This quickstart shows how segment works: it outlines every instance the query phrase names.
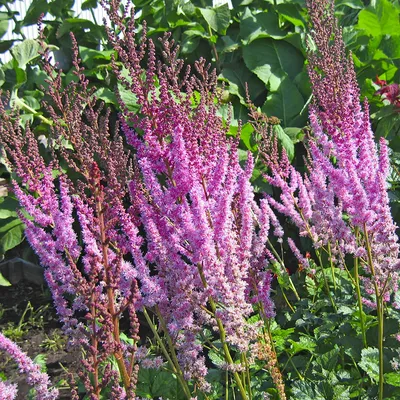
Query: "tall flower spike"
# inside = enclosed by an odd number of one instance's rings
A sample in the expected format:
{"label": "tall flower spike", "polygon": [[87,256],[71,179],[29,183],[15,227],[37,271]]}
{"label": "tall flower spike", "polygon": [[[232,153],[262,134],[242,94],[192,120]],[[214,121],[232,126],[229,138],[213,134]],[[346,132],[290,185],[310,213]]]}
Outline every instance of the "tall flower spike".
{"label": "tall flower spike", "polygon": [[[152,275],[141,289],[145,306],[154,307],[171,336],[176,339],[177,357],[187,379],[197,379],[204,390],[206,370],[202,349],[198,346],[196,335],[206,326],[220,332],[225,341],[240,351],[247,351],[250,342],[257,339],[256,328],[246,323],[246,319],[252,312],[252,301],[264,302],[269,316],[273,315],[273,305],[270,296],[270,276],[264,271],[268,262],[263,246],[269,231],[269,218],[254,218],[261,215],[249,181],[253,170],[253,160],[250,154],[245,170],[240,166],[237,153],[239,139],[227,138],[225,125],[218,114],[216,75],[202,59],[196,64],[194,73],[184,69],[183,62],[177,58],[177,50],[167,34],[161,42],[164,50],[165,61],[156,64],[153,42],[142,39],[137,47],[134,38],[133,10],[129,12],[130,20],[124,21],[125,15],[118,17],[119,1],[114,0],[108,4],[111,19],[121,30],[121,35],[110,34],[110,39],[129,75],[128,79],[115,67],[121,83],[136,95],[140,108],[138,115],[132,115],[122,103],[121,125],[129,143],[134,147],[140,171],[138,179],[131,182],[131,190],[145,234],[147,246],[146,259],[152,266]],[[149,67],[144,69],[143,48],[149,51]],[[263,277],[263,285],[257,286],[258,273]],[[254,295],[260,288],[262,295]],[[257,226],[266,223],[258,230]]]}
{"label": "tall flower spike", "polygon": [[[140,299],[136,280],[142,272],[144,282],[149,273],[142,268],[137,270],[122,257],[131,251],[136,262],[143,267],[144,261],[140,251],[141,240],[124,202],[128,199],[128,181],[132,173],[129,154],[125,153],[122,139],[112,137],[109,131],[109,112],[103,112],[103,104],[98,104],[79,65],[77,45],[72,36],[75,71],[78,80],[62,88],[61,72],[51,65],[48,52],[44,52],[44,69],[48,75],[48,88],[46,92],[50,100],[44,106],[53,121],[49,141],[52,145],[53,161],[49,164],[45,163],[33,132],[28,124],[24,130],[19,125],[18,114],[8,113],[4,103],[0,101],[0,141],[14,167],[14,171],[19,181],[13,181],[14,193],[29,216],[21,212],[20,216],[26,226],[26,235],[45,270],[44,274],[52,294],[58,314],[70,339],[69,345],[85,348],[86,359],[81,362],[86,371],[81,374],[88,393],[96,400],[100,397],[102,389],[108,386],[116,393],[121,392],[119,375],[106,366],[100,383],[99,370],[112,354],[116,359],[124,390],[128,399],[133,399],[137,372],[134,360],[135,344],[125,347],[119,337],[119,320],[125,314],[129,319],[134,344],[138,339],[138,324],[135,312]],[[78,177],[77,181],[69,180],[59,165],[65,164],[74,171]],[[81,228],[78,235],[76,229],[77,221]],[[87,371],[92,374],[93,379],[88,379]]]}
{"label": "tall flower spike", "polygon": [[[309,46],[309,72],[314,98],[313,103],[310,107],[310,123],[312,131],[308,138],[308,173],[304,178],[291,166],[280,168],[276,141],[268,129],[261,129],[264,138],[263,153],[270,172],[267,178],[272,185],[280,189],[280,201],[270,199],[271,204],[280,212],[289,217],[299,229],[301,235],[309,236],[317,249],[329,245],[334,257],[343,261],[346,254],[361,258],[366,273],[365,288],[369,294],[374,294],[369,278],[378,284],[379,294],[388,299],[391,293],[396,290],[400,266],[398,258],[399,246],[397,242],[396,227],[391,216],[386,183],[389,171],[389,152],[385,140],[380,140],[379,151],[370,125],[368,103],[360,104],[358,87],[351,57],[346,55],[342,34],[334,15],[334,2],[330,0],[309,0],[307,4],[311,21],[311,42]],[[371,258],[367,261],[368,247]]]}
{"label": "tall flower spike", "polygon": [[321,132],[322,136],[326,135],[325,143],[329,143],[331,154],[337,160],[334,165],[327,156],[326,146],[317,139],[311,149],[312,155],[322,167],[323,172],[329,179],[329,185],[333,190],[345,213],[349,216],[352,230],[358,230],[364,233],[361,247],[370,246],[372,258],[365,266],[366,271],[378,284],[382,296],[387,298],[388,293],[397,288],[399,265],[398,254],[399,250],[398,239],[395,233],[396,227],[391,215],[386,183],[389,172],[389,157],[387,144],[384,140],[380,140],[380,152],[374,141],[374,137],[369,120],[369,108],[366,100],[362,109],[359,99],[359,91],[351,56],[346,55],[342,34],[334,17],[334,2],[325,0],[307,1],[312,27],[312,37],[316,45],[316,51],[309,51],[309,73],[313,89],[314,101],[310,111],[311,125],[314,131]]}

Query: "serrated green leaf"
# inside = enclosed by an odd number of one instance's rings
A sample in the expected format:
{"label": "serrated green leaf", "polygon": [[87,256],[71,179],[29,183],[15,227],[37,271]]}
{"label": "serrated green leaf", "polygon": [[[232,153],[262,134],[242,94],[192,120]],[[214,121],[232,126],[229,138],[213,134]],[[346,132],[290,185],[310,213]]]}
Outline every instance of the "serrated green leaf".
{"label": "serrated green leaf", "polygon": [[118,91],[122,101],[123,101],[129,111],[138,111],[140,107],[139,106],[137,102],[137,98],[135,94],[130,91],[125,89],[122,85],[118,85]]}
{"label": "serrated green leaf", "polygon": [[212,350],[208,353],[210,359],[216,367],[220,367],[225,363],[225,359],[221,355],[216,352]]}
{"label": "serrated green leaf", "polygon": [[137,389],[137,395],[148,398],[162,397],[168,399],[182,399],[182,389],[175,375],[169,372],[152,369],[148,369],[140,368],[139,373]]}
{"label": "serrated green leaf", "polygon": [[388,373],[384,374],[384,378],[386,383],[393,386],[400,387],[400,373],[398,372],[390,372],[392,373]]}
{"label": "serrated green leaf", "polygon": [[316,357],[317,362],[324,370],[329,371],[334,371],[334,370],[337,365],[338,358],[339,354],[340,351],[338,346],[335,346],[332,350],[328,352]]}
{"label": "serrated green leaf", "polygon": [[292,388],[293,396],[290,398],[293,400],[324,400],[326,399],[316,386],[316,385],[311,382],[298,380],[294,382]]}
{"label": "serrated green leaf", "polygon": [[289,351],[290,354],[293,355],[300,352],[305,350],[311,352],[315,349],[316,345],[315,341],[312,338],[304,336],[301,336],[297,342],[291,339],[288,340],[289,343],[291,343],[291,347]]}
{"label": "serrated green leaf", "polygon": [[47,372],[47,364],[46,366],[47,359],[47,355],[42,353],[38,353],[40,354],[37,354],[33,361],[34,361],[34,363],[40,366],[41,372]]}
{"label": "serrated green leaf", "polygon": [[375,348],[368,347],[368,348],[361,350],[361,360],[358,364],[360,368],[364,370],[373,381],[378,382],[379,380],[379,349]]}

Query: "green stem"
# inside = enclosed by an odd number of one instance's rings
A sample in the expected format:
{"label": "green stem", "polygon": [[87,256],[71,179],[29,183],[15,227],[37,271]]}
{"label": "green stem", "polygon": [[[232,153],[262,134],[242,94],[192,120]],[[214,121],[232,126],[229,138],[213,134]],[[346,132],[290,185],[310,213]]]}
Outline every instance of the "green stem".
{"label": "green stem", "polygon": [[[362,303],[362,299],[360,286],[359,275],[359,258],[357,257],[355,258],[354,267],[354,283],[356,288],[359,313],[360,322],[361,326],[363,341],[364,348],[368,347],[367,343],[365,326],[364,321],[364,316]],[[356,228],[355,234],[357,239],[358,237],[358,229]]]}
{"label": "green stem", "polygon": [[280,289],[285,300],[287,304],[293,313],[295,312],[294,308],[293,307],[289,301],[281,285],[279,285]]}
{"label": "green stem", "polygon": [[269,239],[267,239],[267,244],[268,242],[269,247],[283,269],[285,271],[283,272],[288,274],[288,279],[290,288],[291,288],[295,295],[297,300],[299,301],[300,300],[300,296],[299,296],[297,291],[293,283],[289,274],[287,273],[283,260],[278,253]]}
{"label": "green stem", "polygon": [[51,120],[41,115],[35,110],[28,105],[21,99],[17,97],[15,97],[14,100],[14,104],[20,107],[25,109],[31,113],[36,117],[40,119],[45,123],[50,126],[52,126],[55,124]]}
{"label": "green stem", "polygon": [[[165,357],[169,363],[174,373],[177,377],[181,385],[186,397],[190,400],[192,398],[190,390],[184,378],[181,370],[177,361],[173,361],[160,336],[153,322],[150,317],[145,308],[143,308],[143,313],[148,324],[153,333],[153,334],[163,353]],[[169,337],[168,333],[164,331],[167,337]]]}
{"label": "green stem", "polygon": [[376,279],[376,274],[374,266],[372,254],[367,227],[364,222],[364,233],[368,258],[368,262],[370,269],[374,286],[375,293],[376,299],[377,310],[378,326],[378,340],[379,362],[379,375],[378,398],[379,400],[383,400],[384,380],[384,356],[383,349],[384,327],[383,302],[383,291],[380,295],[378,285]]}
{"label": "green stem", "polygon": [[333,283],[334,287],[334,292],[336,292],[337,288],[336,283],[336,279],[333,262],[332,259],[332,255],[330,242],[328,242],[328,255],[330,263],[331,270]]}
{"label": "green stem", "polygon": [[[210,307],[216,321],[220,335],[221,343],[223,348],[225,359],[229,365],[233,365],[234,363],[230,353],[229,348],[226,342],[226,333],[221,319],[215,316],[217,309],[214,299],[210,295],[209,300]],[[242,381],[238,372],[234,371],[233,374],[236,383],[242,396],[242,400],[248,400],[248,397]],[[198,270],[204,287],[207,289],[208,285],[203,272],[202,266],[198,263]]]}
{"label": "green stem", "polygon": [[[220,334],[221,342],[226,360],[228,364],[233,365],[234,363],[230,353],[229,348],[226,342],[226,334],[222,322],[219,318],[215,317]],[[248,398],[247,394],[240,377],[239,373],[235,371],[233,374],[236,383],[242,396],[242,400],[247,400]],[[211,309],[215,315],[217,309],[214,301],[210,296],[209,300]]]}
{"label": "green stem", "polygon": [[327,294],[333,307],[335,311],[336,313],[337,311],[337,307],[333,298],[332,297],[327,279],[324,269],[320,252],[317,250],[316,249],[316,254],[319,261],[319,262],[321,269]]}
{"label": "green stem", "polygon": [[250,370],[246,354],[244,353],[243,355],[246,368],[246,372],[247,382],[248,386],[249,400],[252,400],[251,382]]}

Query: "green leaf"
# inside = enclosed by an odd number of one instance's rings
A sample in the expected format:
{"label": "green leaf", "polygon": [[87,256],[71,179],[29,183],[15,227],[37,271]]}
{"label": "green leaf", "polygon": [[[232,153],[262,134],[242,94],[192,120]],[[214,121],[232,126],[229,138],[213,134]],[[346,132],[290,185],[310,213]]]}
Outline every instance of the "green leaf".
{"label": "green leaf", "polygon": [[94,94],[94,96],[100,100],[104,101],[107,104],[112,104],[117,106],[118,104],[118,100],[114,92],[111,90],[105,87],[100,87]]}
{"label": "green leaf", "polygon": [[230,24],[231,17],[229,8],[228,4],[224,4],[220,6],[212,9],[206,8],[199,8],[200,11],[203,17],[211,28],[211,29],[220,34],[225,35],[227,29]]}
{"label": "green leaf", "polygon": [[292,387],[293,395],[290,399],[307,400],[325,400],[326,398],[318,389],[312,382],[298,380],[294,382]]}
{"label": "green leaf", "polygon": [[115,52],[112,50],[106,50],[100,51],[85,47],[81,46],[79,46],[79,54],[81,59],[84,64],[86,64],[89,69],[94,68],[97,64],[101,63],[105,63],[111,61],[111,57]]}
{"label": "green leaf", "polygon": [[293,144],[297,143],[303,139],[304,134],[302,129],[297,127],[288,127],[284,129],[284,131],[290,138],[290,139],[293,143]]}
{"label": "green leaf", "polygon": [[285,150],[288,156],[289,160],[293,160],[294,156],[294,146],[293,142],[280,125],[274,125],[273,129],[275,134],[276,134],[279,142]]}
{"label": "green leaf", "polygon": [[360,368],[364,370],[373,381],[378,382],[379,380],[379,349],[375,348],[368,347],[368,348],[361,350],[361,360],[358,364]]}
{"label": "green leaf", "polygon": [[137,102],[137,98],[135,94],[130,91],[125,89],[122,85],[118,85],[118,91],[122,101],[124,102],[129,111],[138,111],[140,107]]}
{"label": "green leaf", "polygon": [[0,253],[5,254],[8,250],[12,249],[18,245],[22,242],[24,238],[24,234],[25,226],[20,220],[15,220],[18,222],[12,227],[4,233],[0,239]]}
{"label": "green leaf", "polygon": [[296,4],[290,3],[277,4],[276,9],[281,17],[282,17],[296,26],[305,27],[305,21],[299,10],[299,8]]}
{"label": "green leaf", "polygon": [[190,30],[188,30],[183,33],[182,38],[182,43],[180,47],[181,53],[184,54],[190,54],[194,52],[197,48],[200,42],[200,38],[204,35],[199,35],[199,33],[196,29],[196,31]]}
{"label": "green leaf", "polygon": [[175,375],[169,372],[150,369],[139,368],[139,372],[137,390],[137,395],[148,398],[161,397],[168,399],[182,399],[182,389]]}
{"label": "green leaf", "polygon": [[388,57],[392,59],[399,59],[400,57],[400,35],[386,35],[382,40],[380,44],[381,48],[381,51]]}
{"label": "green leaf", "polygon": [[272,85],[271,89],[276,90],[280,82],[286,75],[292,80],[302,71],[304,60],[303,55],[292,45],[284,41],[278,41],[271,39],[259,39],[243,47],[243,56],[246,66],[261,79],[264,83]]}
{"label": "green leaf", "polygon": [[364,3],[361,1],[363,0],[339,0],[335,2],[335,7],[337,8],[341,6],[345,6],[349,7],[353,9],[363,9],[364,7]]}
{"label": "green leaf", "polygon": [[2,86],[5,81],[5,75],[3,69],[0,69],[0,87]]}
{"label": "green leaf", "polygon": [[0,272],[0,286],[11,286],[11,284]]}
{"label": "green leaf", "polygon": [[240,137],[242,141],[245,145],[248,150],[253,151],[255,150],[255,146],[253,146],[252,142],[251,144],[252,134],[254,132],[254,128],[253,127],[250,123],[245,123],[247,124],[243,125],[240,133]]}
{"label": "green leaf", "polygon": [[85,0],[82,4],[81,9],[84,10],[94,9],[97,8],[97,0]]}
{"label": "green leaf", "polygon": [[281,82],[281,83],[277,90],[268,94],[266,101],[262,107],[262,111],[269,116],[277,116],[285,127],[290,126],[295,117],[298,116],[303,109],[305,103],[301,94],[297,88],[288,77]]}
{"label": "green leaf", "polygon": [[391,385],[393,386],[400,387],[400,373],[398,372],[390,372],[392,373],[387,373],[384,375],[385,381],[386,383]]}
{"label": "green leaf", "polygon": [[34,359],[34,363],[40,366],[41,373],[42,372],[47,372],[47,366],[46,364],[47,360],[47,356],[48,355],[39,353]]}
{"label": "green leaf", "polygon": [[219,77],[220,81],[221,80],[229,84],[225,88],[232,94],[238,96],[242,104],[247,106],[246,97],[246,92],[245,88],[246,84],[247,84],[252,101],[253,100],[260,96],[265,91],[265,87],[255,75],[241,62],[240,63],[230,64],[226,64],[223,69]]}
{"label": "green leaf", "polygon": [[22,22],[22,26],[28,26],[33,24],[37,24],[37,23],[39,19],[42,14],[46,15],[49,9],[48,1],[46,0],[33,0],[30,4],[29,8],[28,9]]}
{"label": "green leaf", "polygon": [[7,33],[8,29],[9,16],[7,12],[0,12],[0,38],[4,36]]}
{"label": "green leaf", "polygon": [[288,340],[289,343],[291,343],[291,347],[289,350],[289,355],[293,355],[300,352],[305,350],[311,352],[315,349],[316,345],[315,341],[310,337],[302,336],[301,335],[298,342],[295,341],[291,339]]}
{"label": "green leaf", "polygon": [[24,69],[27,63],[33,60],[39,56],[40,44],[36,40],[32,39],[26,39],[21,43],[15,46],[11,49],[11,53],[13,57],[18,63],[19,68]]}
{"label": "green leaf", "polygon": [[283,39],[288,33],[284,31],[279,27],[279,20],[278,15],[274,12],[263,12],[256,14],[252,13],[249,8],[246,8],[241,20],[240,27],[240,36],[244,44],[249,44],[257,39],[266,38]]}
{"label": "green leaf", "polygon": [[328,371],[334,371],[337,364],[339,353],[339,347],[335,346],[332,350],[316,358],[317,363],[325,370]]}
{"label": "green leaf", "polygon": [[76,18],[68,18],[63,21],[63,22],[59,27],[57,31],[57,38],[59,39],[66,34],[68,34],[72,31],[77,28],[80,30],[86,30],[84,29],[95,30],[96,26],[92,21],[84,19]]}
{"label": "green leaf", "polygon": [[308,293],[312,296],[316,295],[317,291],[318,288],[316,283],[315,280],[307,275],[306,274],[305,281],[305,285]]}
{"label": "green leaf", "polygon": [[210,359],[213,363],[215,366],[220,367],[225,363],[225,361],[223,357],[219,354],[213,350],[209,351],[208,355]]}
{"label": "green leaf", "polygon": [[399,8],[397,7],[388,0],[379,0],[376,4],[376,8],[370,7],[362,10],[359,14],[358,24],[357,24],[356,28],[360,29],[370,36],[399,35]]}
{"label": "green leaf", "polygon": [[0,197],[0,219],[5,219],[11,217],[16,217],[18,216],[16,210],[17,209],[19,204],[17,200],[9,196],[5,196],[7,197]]}

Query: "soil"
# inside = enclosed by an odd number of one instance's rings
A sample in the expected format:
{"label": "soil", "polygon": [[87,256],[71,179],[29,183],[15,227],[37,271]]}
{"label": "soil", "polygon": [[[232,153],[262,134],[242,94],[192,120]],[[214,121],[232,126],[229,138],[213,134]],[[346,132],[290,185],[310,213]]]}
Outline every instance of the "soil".
{"label": "soil", "polygon": [[[7,287],[0,287],[0,330],[13,340],[33,359],[39,355],[44,355],[47,371],[53,384],[59,387],[60,393],[60,399],[66,400],[71,398],[68,382],[68,371],[74,373],[78,369],[80,356],[79,352],[66,352],[65,347],[66,339],[62,331],[52,304],[51,296],[48,290],[43,286],[33,284],[22,279],[17,284]],[[18,395],[17,400],[25,400],[29,398],[28,394],[30,389],[25,380],[25,376],[19,372],[15,363],[3,353],[0,353],[0,374],[9,381],[18,384]]]}

